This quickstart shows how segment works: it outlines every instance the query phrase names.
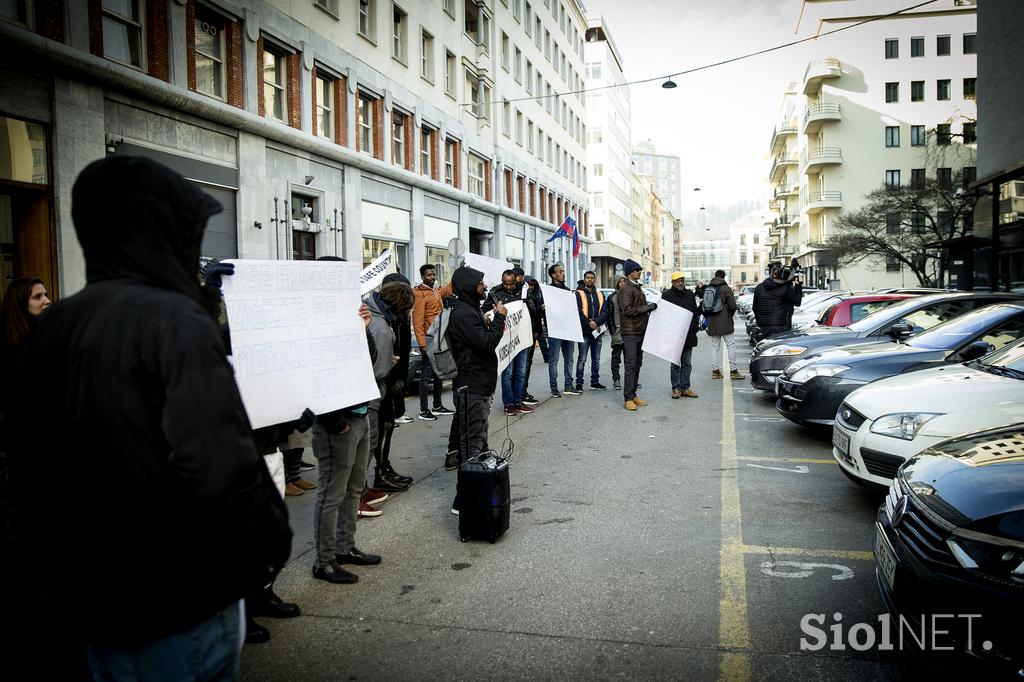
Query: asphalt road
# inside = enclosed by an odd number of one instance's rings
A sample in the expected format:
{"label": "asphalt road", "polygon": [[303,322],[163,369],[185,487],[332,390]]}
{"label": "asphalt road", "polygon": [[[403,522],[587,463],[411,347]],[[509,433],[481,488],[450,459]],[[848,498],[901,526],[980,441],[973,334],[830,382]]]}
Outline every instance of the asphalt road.
{"label": "asphalt road", "polygon": [[[273,632],[270,643],[245,647],[242,676],[249,680],[610,679],[896,679],[903,670],[894,654],[872,650],[800,650],[802,617],[822,613],[825,631],[840,613],[843,624],[873,623],[885,610],[874,584],[871,539],[877,499],[845,480],[832,461],[826,436],[810,433],[777,417],[770,398],[741,381],[711,380],[709,342],[703,333],[694,355],[693,386],[700,398],[671,400],[668,363],[647,355],[639,394],[651,403],[633,414],[622,409],[622,395],[610,390],[552,399],[547,390],[547,369],[537,352],[530,391],[543,401],[531,415],[505,420],[498,399],[490,423],[492,448],[513,439],[511,529],[495,544],[458,541],[457,518],[449,513],[456,477],[442,468],[450,417],[402,426],[395,433],[392,461],[399,472],[416,477],[414,486],[384,503],[382,517],[359,520],[357,547],[384,556],[381,566],[357,569],[358,585],[333,585],[311,578],[313,492],[287,499],[296,536],[291,560],[276,583],[277,593],[304,609],[299,619],[261,621]],[[737,338],[741,370],[745,373],[749,346]],[[601,381],[611,386],[606,344]],[[419,412],[415,396],[406,401],[410,416]]]}

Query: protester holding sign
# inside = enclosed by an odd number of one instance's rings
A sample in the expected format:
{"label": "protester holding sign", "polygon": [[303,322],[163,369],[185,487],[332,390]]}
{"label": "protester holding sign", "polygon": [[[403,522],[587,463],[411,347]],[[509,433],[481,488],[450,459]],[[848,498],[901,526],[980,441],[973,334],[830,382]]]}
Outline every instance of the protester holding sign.
{"label": "protester holding sign", "polygon": [[650,313],[657,309],[657,304],[648,304],[643,290],[639,284],[642,268],[639,263],[628,258],[623,266],[627,279],[618,293],[620,309],[620,320],[625,364],[624,391],[624,409],[634,411],[639,407],[647,405],[647,401],[639,398],[636,394],[642,360],[642,345]]}
{"label": "protester holding sign", "polygon": [[[533,412],[532,408],[523,404],[523,400],[527,355],[525,347],[514,355],[508,365],[502,372],[501,378],[502,396],[505,415],[528,414]],[[513,270],[507,270],[502,273],[502,285],[492,288],[482,306],[482,310],[485,314],[492,309],[496,303],[508,304],[522,301],[522,285],[518,284]]]}
{"label": "protester holding sign", "polygon": [[596,273],[587,270],[576,292],[584,341],[579,344],[576,368],[576,391],[583,391],[583,376],[588,350],[591,357],[591,375],[590,386],[591,390],[608,390],[599,380],[599,370],[603,331],[602,327],[607,324],[609,313],[603,294],[596,286]]}
{"label": "protester holding sign", "polygon": [[[548,335],[548,357],[549,385],[552,397],[559,398],[563,395],[558,389],[558,359],[561,352],[564,366],[563,374],[565,395],[580,396],[582,391],[576,388],[573,379],[573,357],[575,346],[574,341],[582,341],[582,334],[578,334],[579,330],[577,325],[573,322],[577,333],[571,334],[574,339],[568,339],[557,336],[552,336],[552,327],[560,323],[567,322],[568,314],[563,314],[553,309],[549,311],[546,303],[542,303],[541,307],[544,314]],[[562,264],[554,264],[548,268],[548,274],[551,282],[549,286],[566,291],[571,297],[571,291],[565,284],[565,270]],[[576,307],[573,302],[572,307]]]}
{"label": "protester holding sign", "polygon": [[693,348],[697,346],[697,332],[699,320],[698,302],[693,292],[686,288],[683,272],[672,272],[672,286],[663,295],[663,300],[683,308],[692,314],[682,352],[677,362],[672,362],[670,372],[670,378],[672,385],[672,398],[677,399],[681,397],[695,398],[699,396],[691,389],[691,360]]}
{"label": "protester holding sign", "polygon": [[[444,299],[452,295],[452,285],[438,286],[435,266],[425,263],[419,270],[422,282],[414,288],[415,302],[412,315],[413,329],[420,352],[421,366],[419,386],[420,407],[419,420],[436,421],[437,416],[450,416],[454,412],[442,404],[442,382],[431,363],[427,347],[426,333],[437,314],[442,310]],[[433,409],[427,409],[428,385],[433,382]]]}
{"label": "protester holding sign", "polygon": [[[525,305],[530,314],[533,337],[533,342],[528,349],[522,399],[523,404],[532,407],[538,404],[538,400],[529,392],[529,383],[532,370],[535,349],[539,344],[545,363],[547,359],[547,352],[546,341],[543,336],[540,290],[538,281],[531,276],[517,274],[517,280],[524,289],[525,293],[524,300]],[[523,271],[515,267],[514,270]]]}

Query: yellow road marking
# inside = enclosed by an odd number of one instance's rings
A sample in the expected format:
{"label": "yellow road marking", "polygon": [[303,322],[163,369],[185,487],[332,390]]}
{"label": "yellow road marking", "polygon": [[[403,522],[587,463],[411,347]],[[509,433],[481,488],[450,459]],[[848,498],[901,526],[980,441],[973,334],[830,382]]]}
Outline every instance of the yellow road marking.
{"label": "yellow road marking", "polygon": [[803,548],[785,547],[771,547],[741,544],[736,549],[741,555],[750,554],[767,555],[767,554],[841,559],[871,561],[875,557],[871,551],[859,551]]}
{"label": "yellow road marking", "polygon": [[808,458],[790,457],[771,457],[749,456],[739,456],[735,459],[742,461],[764,461],[777,462],[800,463],[827,464],[836,464],[835,459]]}
{"label": "yellow road marking", "polygon": [[744,556],[742,550],[742,530],[740,496],[738,478],[732,390],[729,384],[723,384],[721,475],[720,606],[719,646],[724,649],[720,659],[719,679],[745,682],[750,679],[750,663],[747,651],[750,646],[750,635],[747,617],[746,578]]}

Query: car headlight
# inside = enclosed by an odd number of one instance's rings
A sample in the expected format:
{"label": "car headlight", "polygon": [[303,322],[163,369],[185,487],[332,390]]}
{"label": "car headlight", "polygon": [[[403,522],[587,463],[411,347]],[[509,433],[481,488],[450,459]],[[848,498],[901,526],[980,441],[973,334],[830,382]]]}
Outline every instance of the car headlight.
{"label": "car headlight", "polygon": [[780,344],[778,345],[772,346],[764,350],[761,355],[766,357],[777,356],[791,356],[798,355],[808,349],[802,346],[785,344]]}
{"label": "car headlight", "polygon": [[960,565],[969,570],[979,571],[1005,580],[1010,579],[1024,583],[1024,544],[994,536],[961,529],[956,529],[953,537],[947,540],[947,545]]}
{"label": "car headlight", "polygon": [[871,425],[870,432],[878,434],[912,441],[922,426],[934,417],[941,416],[942,413],[895,413],[880,417]]}
{"label": "car headlight", "polygon": [[790,380],[795,383],[804,383],[815,377],[829,377],[838,375],[850,369],[848,365],[819,363],[815,363],[800,369],[790,376]]}

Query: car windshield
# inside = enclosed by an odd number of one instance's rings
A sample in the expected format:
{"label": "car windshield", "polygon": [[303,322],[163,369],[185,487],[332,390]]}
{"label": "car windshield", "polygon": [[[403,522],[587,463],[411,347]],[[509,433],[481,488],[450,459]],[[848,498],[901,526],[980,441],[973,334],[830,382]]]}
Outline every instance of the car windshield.
{"label": "car windshield", "polygon": [[865,318],[897,302],[900,299],[884,299],[886,300],[873,301],[861,303],[856,303],[851,306],[851,320],[855,322]]}
{"label": "car windshield", "polygon": [[955,348],[965,341],[980,334],[986,329],[994,324],[1012,317],[1020,315],[1020,309],[1015,307],[991,306],[966,313],[932,328],[915,336],[907,341],[907,345],[917,348],[937,350],[942,350]]}
{"label": "car windshield", "polygon": [[925,301],[929,300],[929,297],[919,297],[898,302],[894,305],[888,306],[878,315],[873,315],[852,324],[847,328],[853,331],[860,332],[866,332],[875,329],[879,326],[895,321],[908,314],[918,307],[923,305]]}
{"label": "car windshield", "polygon": [[1010,344],[980,360],[978,363],[986,367],[1010,369],[1024,374],[1024,338],[1016,343]]}

